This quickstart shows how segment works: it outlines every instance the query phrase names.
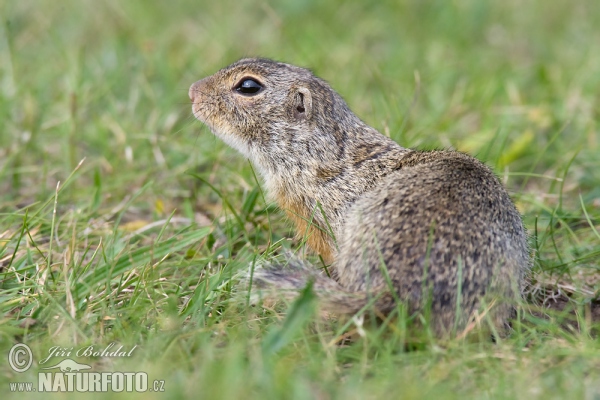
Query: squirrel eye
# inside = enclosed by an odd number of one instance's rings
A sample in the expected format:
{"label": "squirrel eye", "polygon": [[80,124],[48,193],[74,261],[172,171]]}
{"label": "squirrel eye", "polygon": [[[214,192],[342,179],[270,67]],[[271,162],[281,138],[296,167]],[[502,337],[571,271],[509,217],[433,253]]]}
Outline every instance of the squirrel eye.
{"label": "squirrel eye", "polygon": [[240,81],[235,87],[236,91],[244,95],[254,95],[262,91],[263,87],[260,83],[253,79],[245,78]]}

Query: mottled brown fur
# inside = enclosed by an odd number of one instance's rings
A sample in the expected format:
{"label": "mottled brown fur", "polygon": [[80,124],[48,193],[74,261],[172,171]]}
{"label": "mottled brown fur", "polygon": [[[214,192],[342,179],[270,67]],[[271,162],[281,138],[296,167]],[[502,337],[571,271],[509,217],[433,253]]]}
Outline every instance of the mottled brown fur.
{"label": "mottled brown fur", "polygon": [[[305,69],[265,59],[243,59],[192,85],[190,89],[194,115],[210,127],[214,133],[251,160],[263,177],[267,191],[294,222],[301,237],[308,233],[307,244],[331,262],[334,273],[331,280],[303,263],[293,262],[290,268],[273,268],[257,271],[254,282],[262,288],[269,285],[284,289],[300,290],[310,278],[324,306],[334,312],[354,314],[372,302],[378,313],[387,314],[395,309],[397,299],[406,304],[410,313],[430,309],[433,330],[441,336],[466,327],[473,316],[483,313],[500,329],[504,326],[521,294],[525,274],[530,264],[526,235],[519,215],[503,186],[487,166],[470,156],[454,151],[417,151],[404,148],[367,125],[352,113],[343,100],[328,84]],[[261,88],[255,94],[240,93],[240,85],[250,79]]]}

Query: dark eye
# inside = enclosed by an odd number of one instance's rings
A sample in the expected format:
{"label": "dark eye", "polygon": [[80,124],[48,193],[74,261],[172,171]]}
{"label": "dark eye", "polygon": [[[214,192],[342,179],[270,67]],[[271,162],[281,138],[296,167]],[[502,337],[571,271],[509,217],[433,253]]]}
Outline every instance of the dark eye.
{"label": "dark eye", "polygon": [[236,85],[235,90],[240,93],[246,95],[254,95],[262,91],[263,87],[260,83],[253,79],[249,78],[244,78]]}

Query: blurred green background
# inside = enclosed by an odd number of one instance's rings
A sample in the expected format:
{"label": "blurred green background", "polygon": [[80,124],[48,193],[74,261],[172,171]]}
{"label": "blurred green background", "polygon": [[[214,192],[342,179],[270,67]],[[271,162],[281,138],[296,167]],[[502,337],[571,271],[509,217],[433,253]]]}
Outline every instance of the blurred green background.
{"label": "blurred green background", "polygon": [[[265,56],[309,67],[342,94],[358,116],[407,147],[453,147],[473,153],[503,172],[534,172],[554,176],[579,151],[575,165],[582,169],[576,183],[587,201],[600,197],[598,163],[597,115],[600,57],[595,49],[600,33],[594,23],[600,7],[597,2],[489,1],[424,1],[376,2],[296,1],[270,2],[225,1],[215,2],[180,1],[174,2],[115,1],[5,2],[1,6],[3,21],[0,44],[2,80],[0,115],[2,119],[2,193],[9,200],[29,188],[45,195],[55,187],[52,181],[68,174],[83,157],[101,167],[113,195],[150,179],[157,181],[181,166],[206,165],[222,172],[239,171],[242,162],[191,118],[187,89],[191,83],[244,56]],[[181,184],[166,178],[168,188],[177,191]]]}
{"label": "blurred green background", "polygon": [[[5,354],[12,343],[23,340],[31,344],[37,357],[56,344],[121,342],[140,345],[140,355],[126,367],[145,369],[167,380],[168,396],[307,398],[444,397],[589,398],[600,395],[598,345],[592,329],[600,312],[596,307],[600,250],[600,50],[600,1],[504,0],[408,1],[351,2],[302,0],[288,1],[20,1],[0,0],[0,304],[0,353]],[[257,258],[269,261],[283,248],[302,249],[301,242],[293,241],[289,223],[263,197],[249,163],[217,139],[190,114],[189,84],[245,56],[267,57],[307,67],[331,83],[363,120],[408,148],[454,148],[475,155],[492,166],[509,189],[526,221],[536,262],[527,299],[533,304],[562,307],[547,319],[526,311],[528,325],[503,344],[432,346],[407,354],[401,337],[371,333],[349,346],[331,346],[328,326],[282,324],[284,313],[233,307],[231,276]],[[266,352],[263,338],[281,338],[283,351]],[[3,363],[0,371],[10,382],[19,378]],[[164,222],[170,218],[182,218],[178,224]],[[65,186],[55,198],[57,182]]]}

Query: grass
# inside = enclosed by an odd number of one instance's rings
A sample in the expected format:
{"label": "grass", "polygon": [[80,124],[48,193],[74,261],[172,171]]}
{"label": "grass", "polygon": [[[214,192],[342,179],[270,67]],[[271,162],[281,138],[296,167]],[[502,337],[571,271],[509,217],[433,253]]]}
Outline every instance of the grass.
{"label": "grass", "polygon": [[[66,1],[58,2],[0,2],[0,355],[0,389],[8,392],[8,382],[37,381],[38,365],[19,375],[5,361],[12,344],[28,342],[38,362],[54,346],[78,348],[115,342],[136,350],[130,358],[74,358],[98,371],[143,371],[165,382],[165,393],[134,393],[132,397],[273,398],[600,398],[600,348],[596,334],[600,312],[597,305],[600,258],[600,100],[599,5],[592,0],[579,2],[387,1],[365,4],[336,1],[174,2]],[[235,285],[235,274],[253,263],[273,260],[287,248],[304,256],[303,242],[294,240],[288,221],[265,199],[251,166],[192,118],[187,92],[190,84],[239,58],[251,55],[266,56],[309,67],[332,84],[364,120],[406,147],[460,149],[487,161],[506,183],[525,220],[536,256],[527,305],[521,307],[513,335],[499,342],[457,340],[441,344],[432,340],[415,349],[407,349],[402,326],[367,329],[354,342],[340,345],[334,340],[343,326],[319,319],[309,291],[289,306],[250,307]]]}

